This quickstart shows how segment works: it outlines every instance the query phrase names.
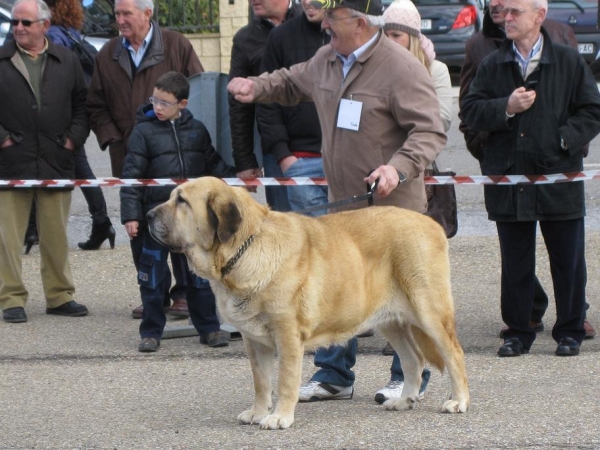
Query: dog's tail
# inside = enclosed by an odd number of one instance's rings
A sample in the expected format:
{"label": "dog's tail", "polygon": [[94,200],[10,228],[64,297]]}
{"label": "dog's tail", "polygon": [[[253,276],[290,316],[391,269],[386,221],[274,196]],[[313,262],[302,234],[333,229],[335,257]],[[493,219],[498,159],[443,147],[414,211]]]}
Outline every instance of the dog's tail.
{"label": "dog's tail", "polygon": [[438,369],[442,374],[445,368],[445,364],[443,359],[432,339],[425,333],[419,328],[415,326],[411,326],[411,330],[415,339],[418,344],[421,351],[426,360],[434,367]]}

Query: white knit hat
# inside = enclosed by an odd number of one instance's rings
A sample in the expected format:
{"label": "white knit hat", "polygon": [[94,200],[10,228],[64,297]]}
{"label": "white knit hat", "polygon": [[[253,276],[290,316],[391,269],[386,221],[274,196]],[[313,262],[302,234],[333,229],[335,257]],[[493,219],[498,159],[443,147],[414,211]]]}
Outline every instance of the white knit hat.
{"label": "white knit hat", "polygon": [[383,16],[385,23],[384,30],[399,30],[420,38],[421,18],[419,12],[411,0],[394,0],[384,12]]}

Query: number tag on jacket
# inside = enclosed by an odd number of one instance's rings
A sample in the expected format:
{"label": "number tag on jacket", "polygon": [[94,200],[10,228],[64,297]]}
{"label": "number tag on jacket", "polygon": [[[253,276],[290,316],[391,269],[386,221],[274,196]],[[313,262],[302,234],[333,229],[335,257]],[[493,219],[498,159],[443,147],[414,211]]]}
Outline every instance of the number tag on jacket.
{"label": "number tag on jacket", "polygon": [[341,99],[338,117],[337,127],[357,131],[359,130],[360,119],[361,115],[362,107],[362,102],[345,99]]}

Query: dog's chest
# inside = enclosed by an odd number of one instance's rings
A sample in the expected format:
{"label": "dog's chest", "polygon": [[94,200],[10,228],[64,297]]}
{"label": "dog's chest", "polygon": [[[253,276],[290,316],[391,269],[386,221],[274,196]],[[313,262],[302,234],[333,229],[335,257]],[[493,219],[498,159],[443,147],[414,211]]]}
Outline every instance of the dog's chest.
{"label": "dog's chest", "polygon": [[245,333],[258,337],[266,337],[270,336],[269,321],[267,315],[257,310],[252,303],[251,298],[239,298],[232,296],[222,288],[213,288],[217,301],[219,315],[228,323],[234,326]]}

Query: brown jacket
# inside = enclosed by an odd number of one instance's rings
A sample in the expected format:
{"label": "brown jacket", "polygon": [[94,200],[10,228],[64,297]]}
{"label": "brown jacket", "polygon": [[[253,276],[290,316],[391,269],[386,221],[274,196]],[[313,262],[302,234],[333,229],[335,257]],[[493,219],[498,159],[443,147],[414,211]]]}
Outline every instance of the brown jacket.
{"label": "brown jacket", "polygon": [[[323,136],[322,143],[323,162],[331,200],[339,200],[366,193],[366,188],[363,180],[373,168],[389,164],[407,176],[408,180],[383,199],[375,198],[375,205],[393,205],[421,212],[426,211],[427,205],[423,175],[424,170],[444,148],[446,137],[440,117],[439,104],[430,75],[424,65],[406,50],[381,33],[376,42],[359,57],[350,70],[345,80],[342,79],[342,63],[329,44],[324,46],[309,61],[251,79],[256,82],[255,88],[256,102],[276,102],[290,106],[301,101],[315,101]],[[363,103],[358,132],[338,127],[337,120],[341,99]],[[366,203],[357,203],[354,208],[364,207]]]}
{"label": "brown jacket", "polygon": [[182,35],[176,32],[159,28],[156,22],[153,22],[154,33],[149,47],[139,67],[133,75],[128,51],[122,45],[123,37],[115,37],[105,44],[97,55],[95,68],[88,94],[87,104],[91,129],[95,133],[101,149],[105,150],[110,142],[127,140],[135,123],[136,112],[139,106],[147,102],[153,91],[157,78],[168,71],[179,71],[187,77],[203,72],[203,68],[190,42]]}

